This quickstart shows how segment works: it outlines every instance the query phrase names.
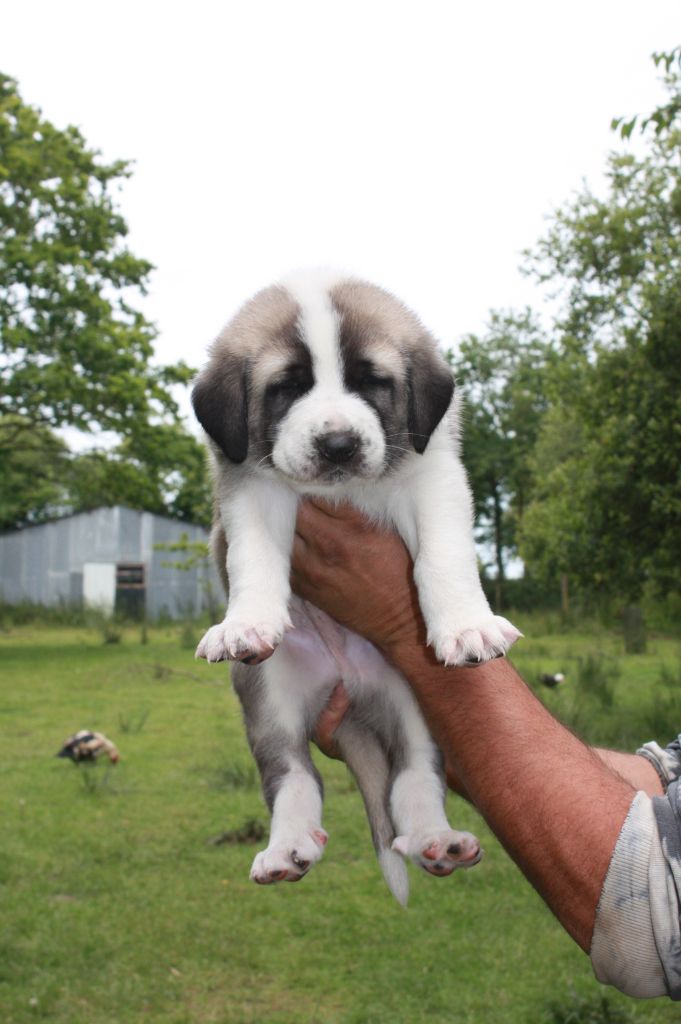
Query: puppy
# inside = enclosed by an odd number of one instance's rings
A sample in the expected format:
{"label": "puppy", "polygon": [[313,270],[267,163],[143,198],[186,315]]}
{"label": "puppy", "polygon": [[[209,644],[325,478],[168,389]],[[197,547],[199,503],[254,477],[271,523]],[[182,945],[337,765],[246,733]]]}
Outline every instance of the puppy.
{"label": "puppy", "polygon": [[443,807],[445,789],[441,758],[405,680],[368,641],[340,626],[318,609],[290,594],[289,566],[298,502],[306,494],[354,504],[373,520],[399,533],[412,555],[420,604],[435,655],[446,665],[476,664],[503,654],[520,634],[507,620],[492,613],[480,585],[473,542],[471,500],[465,472],[459,458],[459,427],[452,375],[435,342],[414,314],[387,292],[364,281],[327,273],[301,273],[262,291],[246,303],[218,337],[192,391],[194,410],[208,438],[217,511],[211,543],[229,600],[225,621],[210,628],[199,644],[196,655],[211,661],[235,660],[232,676],[272,817],[269,845],[255,856],[250,878],[261,884],[300,880],[321,857],[328,836],[322,827],[322,783],[310,757],[309,742],[316,720],[340,679],[353,702],[335,738],[362,792],[379,861],[389,888],[402,904],[408,899],[406,857],[436,877],[478,862],[481,852],[475,836],[450,829]]}

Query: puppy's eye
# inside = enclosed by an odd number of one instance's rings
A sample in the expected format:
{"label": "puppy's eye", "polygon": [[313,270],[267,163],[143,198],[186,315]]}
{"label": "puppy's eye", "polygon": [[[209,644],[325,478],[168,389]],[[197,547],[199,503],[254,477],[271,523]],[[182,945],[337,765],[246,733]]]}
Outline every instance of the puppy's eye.
{"label": "puppy's eye", "polygon": [[360,380],[360,387],[368,389],[382,389],[392,387],[393,382],[392,378],[373,371],[368,371],[363,374]]}
{"label": "puppy's eye", "polygon": [[390,389],[394,386],[393,378],[385,373],[370,360],[359,360],[352,368],[350,375],[350,379],[354,382],[354,387],[361,391],[378,391]]}
{"label": "puppy's eye", "polygon": [[278,396],[291,398],[300,396],[308,389],[306,383],[300,379],[292,378],[285,378],[281,380],[272,382],[267,386],[267,393],[269,397],[274,397]]}

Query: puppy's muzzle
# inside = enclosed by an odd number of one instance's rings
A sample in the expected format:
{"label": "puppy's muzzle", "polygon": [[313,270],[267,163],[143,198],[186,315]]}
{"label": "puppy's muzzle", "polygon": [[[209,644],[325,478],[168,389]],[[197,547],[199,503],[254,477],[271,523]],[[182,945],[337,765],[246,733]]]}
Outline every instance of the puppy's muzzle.
{"label": "puppy's muzzle", "polygon": [[327,461],[337,465],[348,463],[356,454],[360,446],[360,437],[353,431],[332,431],[319,436],[315,440],[315,445],[320,455]]}

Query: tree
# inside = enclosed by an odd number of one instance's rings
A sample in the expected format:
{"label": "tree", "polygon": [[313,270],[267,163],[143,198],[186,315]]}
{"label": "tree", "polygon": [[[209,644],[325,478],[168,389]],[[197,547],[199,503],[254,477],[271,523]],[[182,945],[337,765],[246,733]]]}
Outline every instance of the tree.
{"label": "tree", "polygon": [[104,505],[121,504],[190,522],[208,526],[212,517],[212,498],[203,445],[180,424],[163,424],[143,427],[144,436],[127,437],[111,451],[95,450],[72,458],[64,477],[65,489],[69,506],[80,511]]}
{"label": "tree", "polygon": [[497,608],[502,606],[507,561],[515,549],[517,525],[522,521],[532,482],[529,459],[547,403],[543,381],[551,353],[550,346],[531,313],[493,312],[485,336],[468,335],[461,341],[458,352],[450,355],[458,386],[463,392],[463,438],[464,460],[470,476],[475,502],[478,540],[490,546],[494,552]]}
{"label": "tree", "polygon": [[[534,573],[570,572],[580,585],[638,600],[646,588],[664,592],[679,589],[678,567],[681,557],[681,301],[681,51],[655,58],[665,66],[669,102],[641,122],[648,149],[640,158],[629,152],[612,154],[608,160],[607,193],[602,199],[585,188],[554,217],[548,233],[531,256],[530,269],[540,280],[558,287],[564,303],[556,325],[562,357],[554,381],[557,407],[543,429],[535,464],[539,484],[521,530],[521,553]],[[548,450],[563,422],[573,444],[557,448],[551,468]],[[625,138],[634,128],[626,122]]]}
{"label": "tree", "polygon": [[13,447],[0,447],[0,529],[11,529],[19,526],[28,521],[38,522],[53,515],[63,500],[63,467],[67,459],[68,451],[66,444],[46,427],[40,426],[29,432],[19,431],[27,442]]}
{"label": "tree", "polygon": [[[0,525],[6,527],[96,505],[120,503],[199,521],[209,520],[209,500],[202,448],[182,425],[172,387],[187,384],[193,372],[183,363],[165,367],[152,364],[156,330],[132,304],[135,294],[143,296],[152,265],[134,256],[126,246],[127,228],[111,193],[131,172],[127,162],[104,163],[75,127],[58,130],[22,99],[14,80],[0,73],[0,470],[11,491],[0,504]],[[106,450],[100,445],[74,456],[53,431],[68,426],[97,438],[104,430],[118,436],[118,442]]]}
{"label": "tree", "polygon": [[0,448],[15,448],[37,427],[71,426],[85,432],[108,431],[124,434],[138,421],[177,417],[177,408],[169,387],[187,382],[192,372],[183,364],[168,367],[151,365],[155,329],[130,302],[135,292],[143,294],[152,265],[134,256],[125,245],[126,225],[111,196],[112,188],[131,173],[127,162],[104,163],[74,126],[60,131],[20,97],[16,82],[0,73]]}

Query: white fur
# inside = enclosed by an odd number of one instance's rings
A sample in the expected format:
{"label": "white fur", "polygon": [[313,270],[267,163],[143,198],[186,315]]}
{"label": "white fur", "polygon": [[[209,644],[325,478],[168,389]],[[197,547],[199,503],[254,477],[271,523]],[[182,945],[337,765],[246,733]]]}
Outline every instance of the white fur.
{"label": "white fur", "polygon": [[[457,454],[456,407],[443,417],[422,455],[411,451],[386,474],[386,439],[375,411],[357,395],[345,391],[338,337],[338,321],[327,292],[336,277],[325,272],[284,282],[300,308],[298,327],[311,352],[315,385],[293,405],[281,423],[272,453],[273,468],[260,465],[228,473],[223,464],[216,472],[218,505],[228,542],[229,608],[224,622],[209,629],[196,653],[212,661],[249,656],[265,658],[278,648],[264,666],[267,716],[291,737],[299,736],[307,715],[317,714],[340,677],[351,697],[366,699],[368,689],[390,703],[406,727],[407,765],[392,783],[390,811],[399,834],[392,847],[434,873],[445,874],[479,859],[478,843],[470,834],[451,831],[443,809],[441,781],[433,771],[437,753],[409,686],[372,645],[290,595],[289,567],[298,503],[302,496],[314,495],[351,502],[370,518],[394,529],[403,539],[414,559],[414,576],[430,642],[440,660],[449,666],[488,659],[506,651],[520,633],[508,621],[492,614],[479,582],[473,538],[472,503],[464,469]],[[255,858],[251,876],[261,882],[297,877],[295,857],[311,863],[320,858],[326,837],[321,824],[322,803],[311,776],[292,765],[276,796],[269,847]],[[314,439],[326,431],[352,429],[361,439],[362,460],[351,476],[340,469],[337,481],[320,482]],[[395,871],[389,850],[382,853],[387,878],[400,901],[406,900],[405,880]]]}
{"label": "white fur", "polygon": [[385,439],[376,413],[357,396],[341,392],[331,387],[316,385],[309,393],[296,402],[282,422],[272,454],[273,465],[286,477],[301,483],[309,482],[315,484],[318,470],[315,441],[321,432],[352,430],[359,436],[363,455],[363,463],[359,471],[363,477],[374,479],[383,471],[385,464]]}

